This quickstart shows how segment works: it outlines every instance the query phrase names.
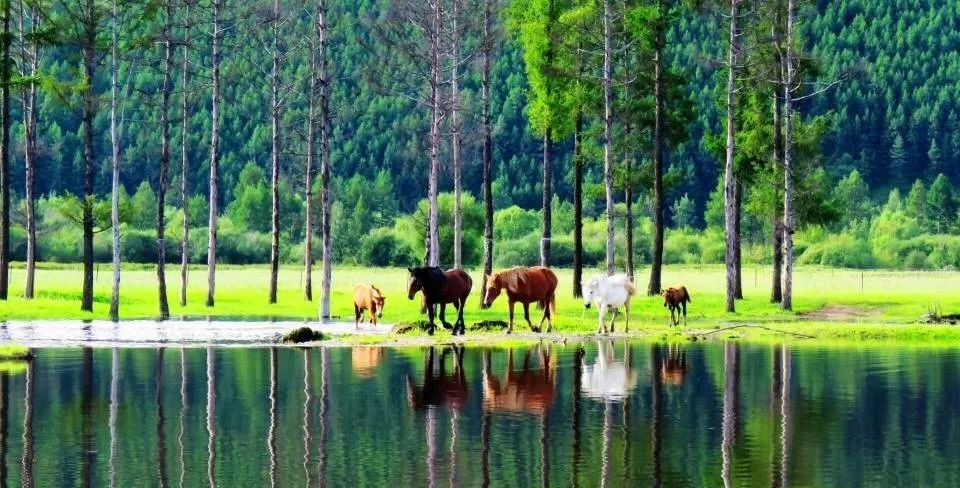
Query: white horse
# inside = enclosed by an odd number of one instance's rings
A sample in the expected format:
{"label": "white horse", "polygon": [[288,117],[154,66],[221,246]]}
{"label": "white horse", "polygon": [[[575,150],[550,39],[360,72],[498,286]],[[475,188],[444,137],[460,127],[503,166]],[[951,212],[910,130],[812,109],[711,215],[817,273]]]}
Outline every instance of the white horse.
{"label": "white horse", "polygon": [[583,367],[580,380],[583,393],[588,397],[606,400],[620,401],[629,396],[638,383],[639,373],[631,367],[629,357],[629,344],[625,344],[623,360],[616,360],[615,348],[612,340],[597,340],[598,350],[596,360],[592,365],[582,361]]}
{"label": "white horse", "polygon": [[630,300],[636,292],[636,288],[627,276],[622,274],[610,276],[596,276],[589,280],[582,282],[582,289],[585,307],[589,309],[592,303],[596,303],[599,310],[598,329],[597,333],[607,333],[605,317],[608,310],[612,312],[609,331],[614,333],[614,322],[619,312],[618,307],[625,306],[626,323],[625,331],[629,333],[629,316]]}

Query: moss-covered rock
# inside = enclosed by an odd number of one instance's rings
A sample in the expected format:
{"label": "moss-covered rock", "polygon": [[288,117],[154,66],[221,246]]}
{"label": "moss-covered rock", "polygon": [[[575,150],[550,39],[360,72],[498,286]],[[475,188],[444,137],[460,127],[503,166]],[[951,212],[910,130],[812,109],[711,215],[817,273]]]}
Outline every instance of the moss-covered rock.
{"label": "moss-covered rock", "polygon": [[308,327],[304,326],[293,330],[285,334],[280,338],[280,342],[285,343],[292,343],[296,344],[310,342],[321,341],[327,338],[320,332]]}

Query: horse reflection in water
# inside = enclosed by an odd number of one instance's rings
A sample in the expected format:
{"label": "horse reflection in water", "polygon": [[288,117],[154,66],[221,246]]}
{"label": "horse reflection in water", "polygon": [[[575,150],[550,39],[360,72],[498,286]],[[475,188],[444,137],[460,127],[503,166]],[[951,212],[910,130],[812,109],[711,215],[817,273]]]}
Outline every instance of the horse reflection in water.
{"label": "horse reflection in water", "polygon": [[539,361],[539,367],[535,368],[530,364],[534,349],[528,350],[524,355],[521,371],[514,370],[514,355],[512,349],[508,351],[508,362],[506,371],[502,380],[493,375],[489,351],[484,355],[483,378],[483,409],[482,442],[483,486],[489,486],[489,430],[492,414],[496,413],[519,414],[534,414],[540,417],[541,425],[540,445],[541,449],[541,485],[549,486],[548,474],[549,470],[548,429],[549,413],[557,395],[556,377],[557,361],[547,346],[541,344],[535,348]]}
{"label": "horse reflection in water", "polygon": [[[451,437],[449,469],[451,486],[456,486],[457,458],[457,436],[460,411],[464,408],[468,398],[468,384],[463,367],[463,346],[442,347],[438,359],[435,346],[428,348],[425,362],[423,382],[421,387],[415,386],[411,377],[407,375],[407,396],[409,405],[416,410],[425,412],[426,418],[425,425],[426,433],[428,486],[436,486],[436,474],[435,469],[437,457],[436,432],[436,410],[440,407],[450,408],[451,414]],[[447,355],[452,352],[454,356],[454,368],[450,375],[447,371]]]}
{"label": "horse reflection in water", "polygon": [[356,346],[351,349],[351,364],[354,374],[359,378],[370,378],[375,376],[377,367],[379,366],[383,358],[384,349],[382,347],[366,346]]}
{"label": "horse reflection in water", "polygon": [[630,347],[626,343],[624,347],[624,360],[616,361],[613,341],[607,340],[597,340],[598,352],[594,365],[583,364],[581,379],[582,391],[586,396],[599,399],[619,401],[625,399],[637,385],[638,379],[638,373],[629,366]]}
{"label": "horse reflection in water", "polygon": [[684,382],[685,378],[689,371],[686,349],[676,344],[670,344],[667,349],[667,355],[664,361],[662,361],[659,373],[663,384],[678,386]]}

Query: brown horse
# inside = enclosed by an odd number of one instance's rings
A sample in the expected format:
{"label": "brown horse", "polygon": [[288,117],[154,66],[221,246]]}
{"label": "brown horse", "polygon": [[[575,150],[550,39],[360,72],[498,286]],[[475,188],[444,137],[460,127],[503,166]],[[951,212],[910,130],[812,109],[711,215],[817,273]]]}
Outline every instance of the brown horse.
{"label": "brown horse", "polygon": [[356,284],[354,290],[355,326],[358,328],[363,311],[369,311],[370,323],[376,326],[377,322],[377,318],[382,318],[382,313],[385,302],[385,298],[378,288],[371,284]]}
{"label": "brown horse", "polygon": [[692,299],[684,285],[676,288],[669,288],[660,292],[664,300],[663,307],[669,307],[670,313],[671,326],[678,325],[680,313],[682,312],[684,326],[686,326],[686,318],[687,314],[686,307],[686,303],[692,303]]}
{"label": "brown horse", "polygon": [[[488,279],[487,290],[482,302],[482,308],[489,308],[502,291],[506,291],[509,303],[509,325],[506,333],[512,333],[514,318],[514,304],[518,302],[523,304],[525,318],[531,330],[539,333],[544,321],[548,323],[547,332],[552,330],[553,317],[556,313],[556,303],[555,292],[558,281],[556,276],[549,268],[537,266],[535,267],[516,267],[494,273]],[[545,311],[538,327],[533,327],[529,314],[529,303],[537,302],[538,307]]]}
{"label": "brown horse", "polygon": [[[439,317],[443,326],[448,329],[452,329],[452,335],[465,334],[465,325],[463,315],[464,307],[472,288],[472,280],[468,274],[458,267],[445,272],[436,267],[423,267],[421,268],[408,268],[410,275],[408,290],[408,298],[412,300],[417,292],[423,291],[424,304],[428,312],[430,327],[428,333],[433,336],[435,328],[435,305],[440,305]],[[445,309],[447,304],[452,304],[458,312],[457,322],[452,326],[445,320]]]}

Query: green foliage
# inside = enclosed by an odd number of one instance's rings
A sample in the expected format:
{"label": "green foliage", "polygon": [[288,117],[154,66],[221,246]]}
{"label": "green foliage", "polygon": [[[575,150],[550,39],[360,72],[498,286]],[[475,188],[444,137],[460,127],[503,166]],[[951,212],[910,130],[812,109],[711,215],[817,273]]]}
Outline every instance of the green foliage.
{"label": "green foliage", "polygon": [[406,267],[416,265],[418,260],[411,247],[404,241],[396,236],[392,228],[379,228],[374,230],[363,239],[360,249],[359,258],[360,263],[369,266],[381,267],[388,266]]}
{"label": "green foliage", "polygon": [[942,233],[948,230],[957,219],[957,200],[951,185],[947,179],[943,174],[939,174],[930,187],[927,193],[927,202],[928,218],[932,225],[933,229],[936,233]]}
{"label": "green foliage", "polygon": [[674,202],[674,203],[671,207],[671,211],[675,228],[682,229],[687,229],[692,227],[695,216],[695,204],[686,192],[681,198]]}

